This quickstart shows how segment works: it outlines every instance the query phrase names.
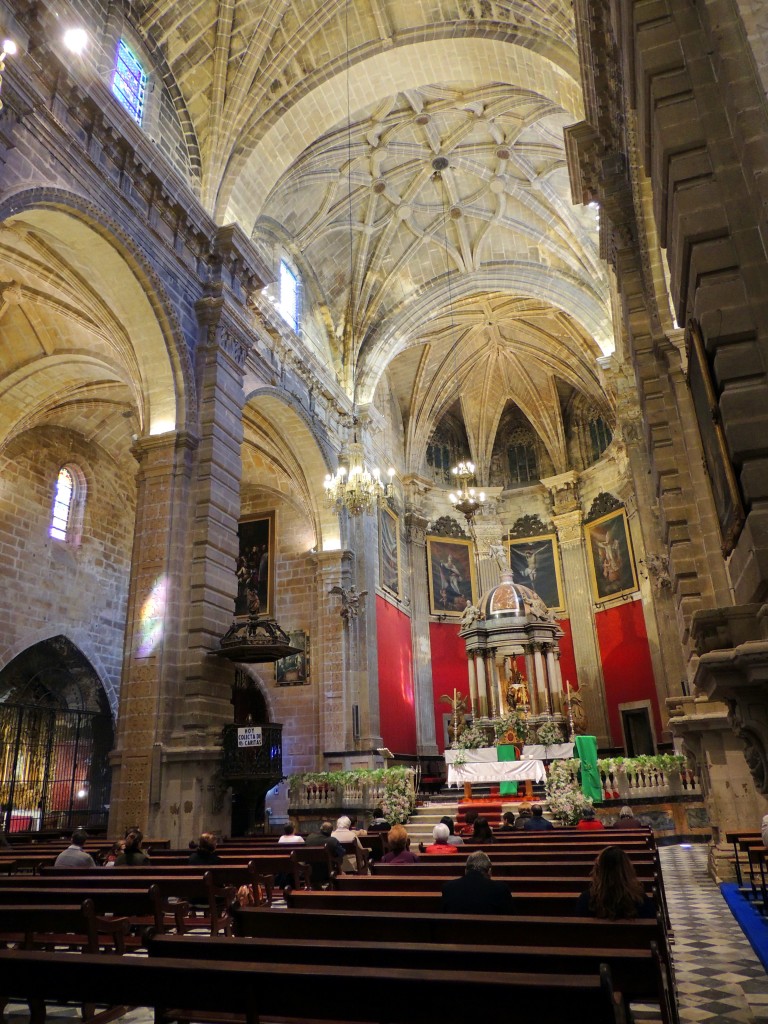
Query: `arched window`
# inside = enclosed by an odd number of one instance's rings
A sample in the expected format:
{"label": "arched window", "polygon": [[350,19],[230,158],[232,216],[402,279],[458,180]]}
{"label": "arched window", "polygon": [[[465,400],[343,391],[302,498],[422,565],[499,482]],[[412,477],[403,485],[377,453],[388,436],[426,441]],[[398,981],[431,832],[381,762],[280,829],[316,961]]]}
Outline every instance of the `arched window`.
{"label": "arched window", "polygon": [[508,433],[507,454],[510,477],[512,486],[527,484],[538,480],[540,476],[537,453],[533,435],[529,428],[519,427]]}
{"label": "arched window", "polygon": [[612,433],[609,427],[601,417],[598,417],[589,421],[589,432],[592,454],[592,460],[597,461],[611,442],[612,438]]}
{"label": "arched window", "polygon": [[120,103],[137,123],[141,126],[146,92],[147,76],[138,58],[122,38],[118,40],[112,83],[112,92]]}
{"label": "arched window", "polygon": [[279,297],[278,310],[294,332],[298,333],[300,322],[300,305],[299,301],[300,281],[297,273],[285,260],[281,260],[279,271]]}
{"label": "arched window", "polygon": [[59,470],[53,504],[49,532],[52,538],[64,541],[79,541],[85,497],[85,481],[82,472],[73,466],[63,466]]}

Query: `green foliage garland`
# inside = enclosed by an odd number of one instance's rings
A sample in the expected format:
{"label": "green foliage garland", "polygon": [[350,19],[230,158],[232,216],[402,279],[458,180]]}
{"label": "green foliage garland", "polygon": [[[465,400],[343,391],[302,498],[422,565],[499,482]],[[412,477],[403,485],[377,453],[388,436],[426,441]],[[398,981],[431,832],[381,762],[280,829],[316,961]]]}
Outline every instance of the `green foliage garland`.
{"label": "green foliage garland", "polygon": [[363,769],[329,772],[309,772],[292,775],[288,778],[289,792],[293,798],[299,789],[306,785],[342,789],[349,785],[364,786],[384,786],[384,793],[380,801],[386,819],[393,824],[399,824],[407,821],[415,806],[415,796],[412,778],[413,774],[412,770],[404,767],[392,767],[376,769]]}

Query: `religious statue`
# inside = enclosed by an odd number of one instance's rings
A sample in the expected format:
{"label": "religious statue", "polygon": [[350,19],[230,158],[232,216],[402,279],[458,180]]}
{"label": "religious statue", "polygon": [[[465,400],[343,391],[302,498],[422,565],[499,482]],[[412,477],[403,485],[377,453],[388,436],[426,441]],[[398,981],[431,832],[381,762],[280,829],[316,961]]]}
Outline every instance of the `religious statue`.
{"label": "religious statue", "polygon": [[583,735],[587,734],[587,719],[583,704],[583,698],[580,692],[569,688],[568,691],[569,719],[573,730],[574,735]]}
{"label": "religious statue", "polygon": [[543,600],[534,591],[529,591],[530,598],[527,593],[524,597],[524,609],[527,615],[542,621],[546,621],[551,619],[549,611]]}
{"label": "religious statue", "polygon": [[451,718],[448,724],[448,733],[449,739],[452,743],[456,741],[466,729],[466,723],[467,701],[465,696],[454,689],[453,697],[447,694],[443,694],[438,700],[442,703],[450,704],[452,713]]}
{"label": "religious statue", "polygon": [[496,562],[498,568],[501,573],[509,569],[505,548],[502,544],[490,543],[488,551],[488,558]]}
{"label": "religious statue", "polygon": [[505,663],[507,686],[505,695],[509,709],[527,710],[530,706],[530,696],[526,680],[511,658],[505,658]]}
{"label": "religious statue", "polygon": [[347,623],[351,619],[359,617],[360,612],[364,610],[363,600],[368,594],[367,590],[358,593],[356,586],[352,585],[349,589],[336,585],[329,590],[328,594],[337,594],[341,596],[342,600],[342,605],[340,611],[341,616]]}
{"label": "religious statue", "polygon": [[464,609],[460,620],[462,629],[471,625],[481,617],[480,609],[477,605],[468,604]]}

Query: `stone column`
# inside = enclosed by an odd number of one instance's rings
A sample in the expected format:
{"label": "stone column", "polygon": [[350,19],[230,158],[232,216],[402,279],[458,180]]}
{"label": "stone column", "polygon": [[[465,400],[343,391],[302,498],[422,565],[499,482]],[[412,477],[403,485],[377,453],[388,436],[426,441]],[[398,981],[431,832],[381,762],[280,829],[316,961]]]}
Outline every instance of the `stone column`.
{"label": "stone column", "polygon": [[478,651],[475,658],[478,694],[478,715],[483,718],[488,716],[486,675],[484,654]]}
{"label": "stone column", "polygon": [[438,752],[434,708],[434,698],[429,627],[429,606],[426,567],[426,533],[428,518],[414,506],[408,506],[405,515],[406,541],[410,584],[412,650],[417,740],[417,754],[425,756],[436,756]]}
{"label": "stone column", "polygon": [[320,688],[319,703],[319,728],[318,747],[321,752],[338,752],[348,749],[351,741],[351,721],[352,709],[345,683],[349,669],[349,645],[341,612],[340,596],[329,593],[335,585],[348,590],[351,585],[353,557],[349,551],[317,552],[314,558],[314,579],[316,602],[314,617],[316,638],[313,644],[313,673]]}
{"label": "stone column", "polygon": [[542,712],[540,711],[536,681],[535,667],[532,649],[527,649],[524,654],[528,684],[531,703],[531,715],[535,716]]}
{"label": "stone column", "polygon": [[479,707],[478,690],[475,668],[475,659],[474,654],[468,654],[468,665],[469,687],[471,711],[473,718],[479,714],[478,707]]}
{"label": "stone column", "polygon": [[562,684],[560,680],[558,663],[556,660],[554,651],[551,646],[547,646],[545,650],[547,673],[551,703],[552,713],[563,713]]}
{"label": "stone column", "polygon": [[542,645],[538,643],[532,644],[534,668],[534,684],[537,694],[537,702],[539,706],[539,714],[546,714],[551,710],[547,688],[545,665],[542,656]]}
{"label": "stone column", "polygon": [[597,737],[598,746],[609,746],[611,742],[606,710],[606,698],[593,611],[593,604],[587,568],[582,526],[583,514],[580,508],[553,517],[560,547],[563,565],[563,581],[566,603],[571,623],[574,652],[578,675],[579,690],[582,695],[587,722],[587,731]]}
{"label": "stone column", "polygon": [[180,639],[180,613],[184,589],[185,514],[197,440],[187,433],[171,433],[140,439],[132,449],[138,461],[136,522],[134,535],[120,701],[115,749],[112,755],[113,774],[109,825],[111,834],[119,834],[132,823],[149,828],[151,809],[161,796],[160,778],[161,766],[155,751],[162,749],[165,728],[177,707]]}

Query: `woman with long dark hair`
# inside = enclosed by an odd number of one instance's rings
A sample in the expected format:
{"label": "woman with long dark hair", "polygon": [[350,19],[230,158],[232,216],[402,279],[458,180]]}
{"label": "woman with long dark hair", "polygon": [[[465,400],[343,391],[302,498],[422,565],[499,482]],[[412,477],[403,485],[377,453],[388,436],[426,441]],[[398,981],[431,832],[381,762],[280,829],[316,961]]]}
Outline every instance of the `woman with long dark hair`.
{"label": "woman with long dark hair", "polygon": [[147,853],[142,849],[143,835],[140,830],[136,829],[128,832],[125,838],[123,852],[115,859],[115,867],[126,866],[141,866],[149,863],[150,859]]}
{"label": "woman with long dark hair", "polygon": [[638,878],[632,863],[623,849],[617,846],[609,846],[602,850],[595,861],[591,874],[590,886],[578,899],[575,909],[575,916],[606,918],[606,919],[656,918],[656,907],[654,901],[646,895],[642,882]]}

